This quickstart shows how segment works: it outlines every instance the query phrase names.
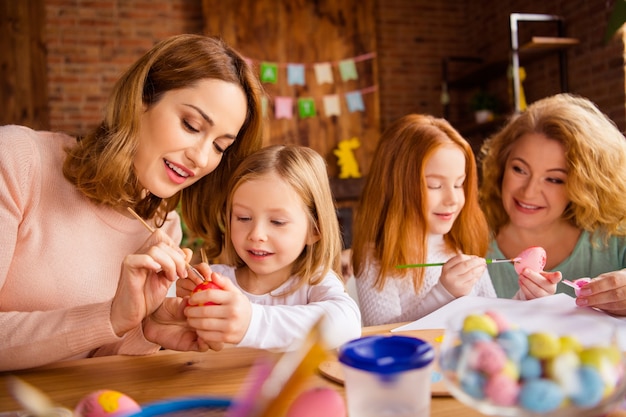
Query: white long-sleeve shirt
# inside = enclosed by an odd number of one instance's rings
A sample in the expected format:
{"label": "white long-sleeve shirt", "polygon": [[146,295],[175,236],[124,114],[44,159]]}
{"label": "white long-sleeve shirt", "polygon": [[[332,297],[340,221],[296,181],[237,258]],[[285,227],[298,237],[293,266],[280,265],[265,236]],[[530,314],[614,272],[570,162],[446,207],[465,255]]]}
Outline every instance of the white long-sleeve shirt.
{"label": "white long-sleeve shirt", "polygon": [[[370,258],[367,262],[362,274],[357,277],[356,282],[357,292],[364,326],[413,321],[426,315],[455,299],[455,297],[446,290],[439,280],[443,267],[425,267],[423,284],[420,290],[416,293],[411,279],[394,276],[388,278],[382,291],[378,291],[375,287],[375,282],[379,269],[378,262]],[[428,239],[427,263],[445,262],[457,254],[446,248],[442,235],[430,235]],[[473,295],[496,298],[496,294],[488,272],[486,269],[468,295]]]}
{"label": "white long-sleeve shirt", "polygon": [[[322,315],[326,316],[325,324],[323,328],[328,349],[335,348],[346,342],[361,336],[361,315],[358,306],[345,290],[340,278],[333,273],[328,273],[318,285],[305,284],[293,292],[284,296],[278,296],[268,293],[260,295],[252,294],[241,288],[237,282],[234,267],[223,265],[211,265],[212,270],[230,279],[248,298],[252,304],[252,318],[245,336],[237,346],[270,349],[287,350],[303,339]],[[286,291],[294,283],[292,278],[271,293],[280,294]]]}

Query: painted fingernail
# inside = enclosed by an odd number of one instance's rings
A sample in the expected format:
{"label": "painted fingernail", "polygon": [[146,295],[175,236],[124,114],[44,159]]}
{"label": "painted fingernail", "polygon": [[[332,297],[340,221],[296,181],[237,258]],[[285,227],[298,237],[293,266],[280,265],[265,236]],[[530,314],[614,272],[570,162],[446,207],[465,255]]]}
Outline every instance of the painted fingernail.
{"label": "painted fingernail", "polygon": [[590,289],[582,287],[579,291],[579,295],[582,296],[588,296],[592,294],[592,291]]}
{"label": "painted fingernail", "polygon": [[588,304],[588,300],[583,298],[577,298],[576,300],[576,304],[579,306],[586,306]]}

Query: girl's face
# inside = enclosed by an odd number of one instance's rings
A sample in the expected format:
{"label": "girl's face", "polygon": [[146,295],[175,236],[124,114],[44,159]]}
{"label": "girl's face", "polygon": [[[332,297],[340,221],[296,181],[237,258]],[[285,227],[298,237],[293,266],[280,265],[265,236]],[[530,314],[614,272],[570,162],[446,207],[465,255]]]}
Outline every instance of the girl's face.
{"label": "girl's face", "polygon": [[429,232],[433,234],[445,234],[449,232],[465,203],[465,198],[463,185],[466,177],[465,156],[458,146],[452,144],[440,147],[435,151],[425,165],[425,179],[427,187],[427,217]]}
{"label": "girl's face", "polygon": [[521,136],[514,144],[505,165],[502,186],[502,199],[503,205],[510,219],[510,224],[515,227],[527,229],[543,229],[559,220],[570,201],[567,194],[566,185],[568,168],[566,159],[564,146],[555,140],[550,139],[542,134],[532,133]]}
{"label": "girl's face", "polygon": [[166,92],[160,100],[144,112],[141,119],[137,150],[134,163],[138,179],[143,187],[158,197],[167,198],[196,182],[216,168],[222,159],[223,153],[234,141],[245,120],[247,109],[245,94],[238,85],[214,79],[205,79],[190,87]]}
{"label": "girl's face", "polygon": [[286,281],[290,276],[292,265],[302,252],[306,244],[312,244],[316,240],[312,235],[306,207],[300,197],[290,185],[273,172],[243,183],[237,188],[232,197],[231,226],[231,240],[237,253],[256,277],[273,283],[275,288]]}

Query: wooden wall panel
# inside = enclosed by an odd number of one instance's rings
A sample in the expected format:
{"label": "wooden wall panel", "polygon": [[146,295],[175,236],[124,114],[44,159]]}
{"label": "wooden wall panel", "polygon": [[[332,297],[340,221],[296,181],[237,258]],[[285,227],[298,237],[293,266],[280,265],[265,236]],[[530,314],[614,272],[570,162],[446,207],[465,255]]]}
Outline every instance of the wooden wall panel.
{"label": "wooden wall panel", "polygon": [[[252,60],[257,69],[262,61],[274,62],[279,65],[277,84],[264,84],[269,95],[267,143],[295,143],[309,146],[324,156],[328,162],[330,178],[335,182],[339,171],[336,157],[333,152],[339,141],[356,137],[361,141],[361,146],[354,151],[362,173],[367,173],[379,135],[379,104],[378,91],[362,94],[365,111],[349,112],[345,96],[347,92],[369,88],[377,84],[377,58],[356,62],[358,80],[342,81],[337,63],[342,60],[356,57],[376,51],[376,37],[374,7],[374,0],[245,0],[202,0],[206,34],[219,36]],[[293,119],[275,118],[273,98],[277,96],[293,97],[294,102],[300,97],[311,97],[315,101],[317,116],[300,119],[295,102]],[[287,85],[287,63],[305,64],[306,81],[304,86]],[[332,63],[334,83],[318,84],[315,76],[314,63]],[[326,116],[322,97],[333,94],[339,95],[341,107],[339,116]],[[361,182],[348,180],[334,189],[352,188],[335,197],[353,199]]]}
{"label": "wooden wall panel", "polygon": [[9,124],[21,124],[37,129],[49,129],[46,48],[43,36],[45,25],[45,9],[44,0],[25,0],[23,1],[0,1],[0,125]]}

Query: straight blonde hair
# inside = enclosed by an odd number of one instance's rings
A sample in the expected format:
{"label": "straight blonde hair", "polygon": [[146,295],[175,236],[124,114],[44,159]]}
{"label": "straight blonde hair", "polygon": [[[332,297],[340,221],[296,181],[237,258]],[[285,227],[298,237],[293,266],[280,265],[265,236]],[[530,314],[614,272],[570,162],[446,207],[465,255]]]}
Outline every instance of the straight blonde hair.
{"label": "straight blonde hair", "polygon": [[331,270],[339,279],[341,271],[341,263],[340,256],[342,244],[338,220],[330,186],[325,161],[317,152],[307,147],[294,145],[273,145],[265,147],[246,158],[234,173],[229,184],[229,192],[224,213],[225,235],[226,240],[224,254],[226,262],[237,267],[244,267],[245,263],[237,254],[231,241],[231,230],[232,200],[236,191],[243,183],[257,179],[270,174],[275,174],[291,186],[300,198],[306,208],[309,221],[309,232],[317,235],[319,239],[314,243],[305,247],[293,266],[290,274],[297,277],[297,283],[288,291],[293,292],[304,284],[317,285]]}

